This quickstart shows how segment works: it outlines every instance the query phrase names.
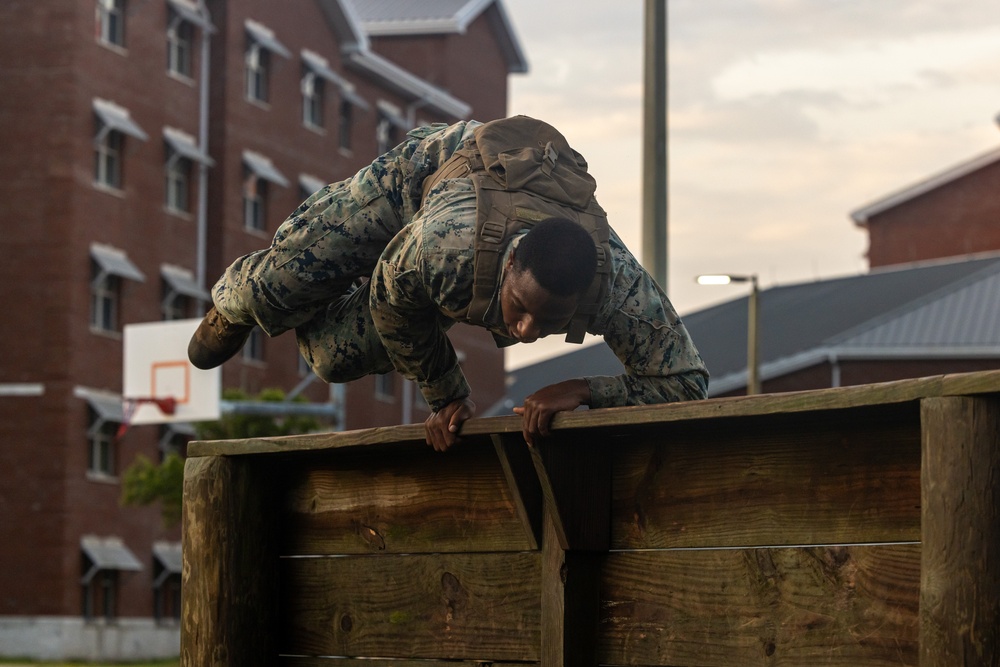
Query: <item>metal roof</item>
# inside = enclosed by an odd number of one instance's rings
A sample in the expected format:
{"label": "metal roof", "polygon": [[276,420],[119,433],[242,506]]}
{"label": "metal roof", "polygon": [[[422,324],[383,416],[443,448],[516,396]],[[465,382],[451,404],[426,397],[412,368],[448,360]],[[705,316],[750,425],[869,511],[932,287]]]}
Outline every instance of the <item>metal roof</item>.
{"label": "metal roof", "polygon": [[501,0],[341,0],[350,6],[351,12],[367,36],[426,35],[445,34],[463,34],[471,23],[484,13],[492,28],[507,61],[509,72],[522,73],[528,72],[528,64],[512,23]]}
{"label": "metal roof", "polygon": [[[761,374],[764,380],[810,366],[833,356],[855,358],[1000,357],[1000,253],[974,257],[901,266],[859,275],[769,288],[759,292],[759,331]],[[715,395],[745,386],[746,381],[747,295],[682,317],[711,374],[710,393]],[[513,379],[505,401],[510,405],[493,414],[506,414],[526,396],[547,384],[585,375],[605,375],[621,373],[621,365],[606,345],[599,344],[510,372]]]}

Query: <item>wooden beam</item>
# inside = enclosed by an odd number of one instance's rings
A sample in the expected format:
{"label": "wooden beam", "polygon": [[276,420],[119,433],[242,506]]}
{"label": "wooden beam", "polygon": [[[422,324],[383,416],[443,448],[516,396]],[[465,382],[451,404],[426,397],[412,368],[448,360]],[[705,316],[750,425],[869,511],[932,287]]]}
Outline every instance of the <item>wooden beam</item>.
{"label": "wooden beam", "polygon": [[537,550],[541,544],[542,518],[542,491],[528,446],[520,434],[493,434],[491,437],[519,518],[523,526],[531,550]]}
{"label": "wooden beam", "polygon": [[600,594],[601,566],[605,557],[604,553],[592,551],[566,551],[561,545],[553,514],[548,507],[545,513],[542,552],[541,603],[541,667],[597,667],[598,646],[600,625]]}
{"label": "wooden beam", "polygon": [[267,667],[275,663],[277,655],[278,563],[274,469],[251,458],[208,457],[186,460],[183,494],[183,540],[181,658],[181,667]]}
{"label": "wooden beam", "polygon": [[[551,427],[558,431],[613,427],[623,427],[670,422],[833,410],[898,403],[915,402],[927,397],[982,394],[1000,392],[1000,370],[909,379],[885,383],[816,390],[724,398],[656,405],[609,408],[556,414]],[[422,423],[360,430],[348,432],[230,440],[192,442],[187,454],[192,457],[324,450],[390,444],[423,447],[425,435]],[[521,433],[521,418],[516,416],[471,419],[462,426],[462,436]]]}
{"label": "wooden beam", "polygon": [[920,667],[986,667],[1000,664],[1000,479],[1000,399],[994,397],[962,397],[926,399],[922,403],[922,548],[920,612]]}

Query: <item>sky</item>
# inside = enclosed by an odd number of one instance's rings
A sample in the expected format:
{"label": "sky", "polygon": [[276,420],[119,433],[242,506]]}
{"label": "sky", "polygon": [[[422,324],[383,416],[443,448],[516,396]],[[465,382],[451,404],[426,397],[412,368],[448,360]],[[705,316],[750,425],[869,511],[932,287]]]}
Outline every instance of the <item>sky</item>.
{"label": "sky", "polygon": [[[668,0],[668,294],[681,316],[746,294],[746,285],[699,286],[694,276],[705,273],[758,274],[762,288],[866,272],[867,235],[850,218],[851,211],[998,147],[1000,140],[1000,7],[995,0]],[[587,160],[598,183],[597,197],[614,227],[634,254],[641,257],[641,159],[644,1],[638,0],[502,0],[529,63],[529,73],[510,76],[509,114],[528,114],[554,124]],[[578,348],[554,339],[507,348],[510,369]]]}

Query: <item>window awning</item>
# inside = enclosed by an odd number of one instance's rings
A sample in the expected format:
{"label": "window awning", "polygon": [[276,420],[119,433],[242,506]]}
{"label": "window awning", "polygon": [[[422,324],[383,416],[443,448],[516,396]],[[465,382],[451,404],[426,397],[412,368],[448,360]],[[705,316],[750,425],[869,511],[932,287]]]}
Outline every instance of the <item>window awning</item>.
{"label": "window awning", "polygon": [[81,537],[81,549],[90,561],[92,565],[81,580],[84,585],[89,584],[95,575],[102,570],[141,571],[143,567],[133,553],[124,544],[120,538],[114,537],[99,538],[93,535]]}
{"label": "window awning", "polygon": [[306,192],[312,194],[325,187],[328,183],[317,177],[303,173],[299,175],[299,186]]}
{"label": "window awning", "polygon": [[345,101],[364,110],[369,110],[371,107],[360,95],[356,93],[352,84],[348,84],[340,89],[340,94]]}
{"label": "window awning", "polygon": [[129,259],[125,252],[111,246],[92,242],[90,249],[91,258],[100,266],[101,274],[95,278],[95,282],[102,280],[105,275],[113,275],[123,278],[140,282],[145,282],[145,276]]}
{"label": "window awning", "polygon": [[409,131],[412,127],[403,115],[400,109],[396,106],[384,100],[379,100],[376,104],[379,114],[391,124],[404,131]]}
{"label": "window awning", "polygon": [[260,46],[270,51],[287,58],[291,58],[291,53],[275,36],[273,31],[262,24],[247,18],[245,22],[245,28],[249,36]]}
{"label": "window awning", "polygon": [[194,3],[187,0],[167,0],[169,5],[179,16],[209,33],[214,33],[216,30],[207,15]]}
{"label": "window awning", "polygon": [[119,424],[124,421],[124,412],[122,399],[120,395],[105,391],[76,386],[74,390],[74,397],[85,399],[95,415],[95,419],[87,431],[87,438],[93,438],[108,422]]}
{"label": "window awning", "polygon": [[301,52],[301,57],[304,64],[313,72],[319,76],[340,87],[348,83],[345,79],[331,69],[327,59],[314,52],[304,48]]}
{"label": "window awning", "polygon": [[[189,297],[203,301],[211,301],[211,297],[209,293],[198,285],[195,280],[191,271],[180,267],[168,264],[162,264],[160,270],[161,276],[168,286],[170,291],[176,295],[180,295]],[[167,299],[171,298],[173,294],[168,294]]]}
{"label": "window awning", "polygon": [[154,543],[152,549],[154,557],[161,565],[163,570],[153,584],[154,588],[159,588],[169,576],[181,574],[183,565],[181,542],[171,542],[159,541]]}
{"label": "window awning", "polygon": [[[98,98],[93,98],[93,110],[106,128],[101,131],[115,130],[144,141],[148,139],[148,136],[135,121],[133,121],[128,110],[112,102]],[[102,138],[99,134],[98,139]]]}
{"label": "window awning", "polygon": [[211,157],[204,153],[196,144],[194,137],[180,130],[170,127],[164,127],[163,132],[164,139],[167,143],[177,154],[181,156],[208,166],[214,166],[214,161]]}
{"label": "window awning", "polygon": [[258,153],[249,150],[245,150],[242,155],[244,163],[254,174],[263,179],[285,187],[289,187],[289,182],[280,171],[276,169],[270,159]]}
{"label": "window awning", "polygon": [[82,396],[94,411],[100,420],[121,423],[124,419],[122,400],[120,396],[109,394],[100,394],[89,391],[86,395]]}

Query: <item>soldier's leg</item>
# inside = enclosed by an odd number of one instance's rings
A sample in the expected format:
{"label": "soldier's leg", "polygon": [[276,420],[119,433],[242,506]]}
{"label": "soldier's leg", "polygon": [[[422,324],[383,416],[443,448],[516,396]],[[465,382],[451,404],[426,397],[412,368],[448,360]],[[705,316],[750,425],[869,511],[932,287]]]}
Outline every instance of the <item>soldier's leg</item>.
{"label": "soldier's leg", "polygon": [[363,169],[351,179],[327,186],[309,198],[280,226],[270,247],[240,258],[230,266],[213,288],[213,300],[218,311],[231,321],[242,324],[259,324],[268,335],[274,336],[306,322],[333,300],[346,293],[356,278],[369,276],[385,246],[402,226],[398,209],[385,191],[379,175],[385,170],[372,165]]}
{"label": "soldier's leg", "polygon": [[296,336],[300,352],[317,376],[327,382],[336,383],[346,382],[371,374],[378,374],[390,371],[393,367],[373,324],[369,307],[369,282],[329,305],[315,316],[311,321],[296,328]]}

